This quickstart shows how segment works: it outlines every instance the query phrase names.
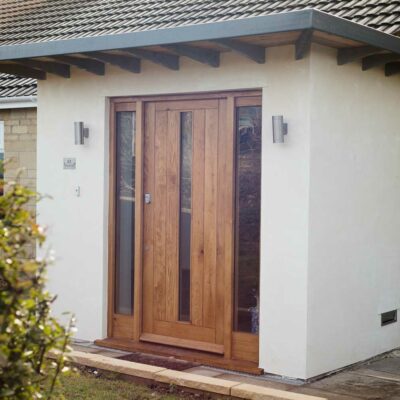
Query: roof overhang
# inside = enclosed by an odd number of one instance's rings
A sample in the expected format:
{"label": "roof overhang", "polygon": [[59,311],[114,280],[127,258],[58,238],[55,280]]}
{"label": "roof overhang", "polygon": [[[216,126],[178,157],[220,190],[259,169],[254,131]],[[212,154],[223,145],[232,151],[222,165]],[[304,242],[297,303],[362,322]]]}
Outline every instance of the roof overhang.
{"label": "roof overhang", "polygon": [[[109,51],[117,51],[132,50],[134,57],[152,59],[157,63],[157,53],[150,54],[143,49],[160,46],[181,56],[188,56],[201,61],[211,55],[203,50],[201,54],[193,54],[193,48],[178,48],[187,44],[228,39],[233,40],[260,35],[271,35],[280,33],[299,32],[313,32],[346,39],[350,44],[350,48],[365,48],[358,54],[360,58],[370,54],[384,51],[396,55],[400,55],[400,38],[333,15],[312,9],[274,14],[256,17],[154,30],[140,31],[128,33],[33,43],[0,46],[0,62],[12,61],[20,64],[15,73],[26,77],[30,67],[43,73],[33,77],[44,80],[46,72],[55,73],[65,77],[69,77],[69,71],[63,71],[60,65],[74,65],[100,75],[104,74],[104,64],[102,69],[101,63],[108,63],[110,58]],[[301,35],[295,45],[300,45],[300,56],[295,58],[302,58],[301,52],[307,51],[312,35]],[[91,62],[87,61],[85,66],[83,61],[66,55],[83,55],[89,59],[95,51],[98,56],[93,56]],[[43,60],[38,62],[32,59],[52,57],[53,64],[44,65],[48,68],[43,68]],[[176,69],[173,64],[174,60],[170,58],[161,61],[172,69]],[[139,72],[140,66],[128,65],[132,72]],[[205,59],[210,66],[218,66],[218,61]],[[116,65],[123,63],[125,54],[115,61]],[[4,67],[2,72],[13,73],[9,65]],[[30,64],[22,64],[26,60],[30,60]],[[254,49],[249,48],[249,54]]]}
{"label": "roof overhang", "polygon": [[0,47],[0,60],[6,60],[67,54],[84,52],[114,50],[136,47],[141,47],[228,38],[311,29],[357,41],[392,52],[400,54],[400,38],[336,16],[312,9],[305,10],[241,19],[155,30],[141,31],[115,35],[109,35],[26,44],[9,45]]}

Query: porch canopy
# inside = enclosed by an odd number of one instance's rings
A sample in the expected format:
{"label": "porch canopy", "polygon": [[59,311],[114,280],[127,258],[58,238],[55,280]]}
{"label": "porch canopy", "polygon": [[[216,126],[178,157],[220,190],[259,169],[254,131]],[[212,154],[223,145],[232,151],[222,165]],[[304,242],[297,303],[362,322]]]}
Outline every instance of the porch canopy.
{"label": "porch canopy", "polygon": [[40,41],[19,44],[0,41],[0,72],[18,76],[43,80],[51,73],[68,79],[71,75],[70,67],[74,66],[96,75],[105,75],[105,64],[111,64],[134,73],[141,73],[141,60],[147,60],[172,70],[179,70],[180,57],[187,57],[215,68],[220,66],[220,53],[228,51],[233,51],[257,63],[266,63],[266,47],[295,44],[294,58],[298,60],[306,56],[312,42],[339,49],[337,57],[339,65],[361,60],[363,71],[375,67],[384,66],[385,75],[389,76],[400,73],[400,37],[330,14],[314,9],[304,9],[297,11],[293,11],[238,19],[145,30],[123,33],[117,33],[86,37],[79,37]]}

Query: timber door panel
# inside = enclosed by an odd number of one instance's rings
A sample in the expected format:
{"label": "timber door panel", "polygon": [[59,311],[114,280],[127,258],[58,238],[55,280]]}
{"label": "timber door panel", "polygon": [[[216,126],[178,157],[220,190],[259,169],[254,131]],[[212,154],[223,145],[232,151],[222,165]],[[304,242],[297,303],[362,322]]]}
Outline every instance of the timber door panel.
{"label": "timber door panel", "polygon": [[163,343],[220,353],[224,353],[224,262],[225,247],[231,245],[229,235],[226,236],[224,215],[229,214],[230,202],[222,201],[232,190],[232,181],[225,176],[226,164],[226,100],[212,99],[208,100],[162,101],[145,103],[144,164],[144,193],[148,194],[148,202],[144,205],[143,270],[143,329],[141,340]]}

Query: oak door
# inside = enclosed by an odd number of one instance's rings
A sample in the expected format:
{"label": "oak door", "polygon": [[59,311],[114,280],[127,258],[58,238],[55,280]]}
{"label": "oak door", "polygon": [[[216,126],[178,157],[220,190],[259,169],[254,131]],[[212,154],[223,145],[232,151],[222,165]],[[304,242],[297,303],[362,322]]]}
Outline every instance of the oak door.
{"label": "oak door", "polygon": [[234,140],[227,135],[226,100],[222,99],[198,100],[159,101],[145,103],[144,136],[144,162],[143,271],[143,326],[141,340],[224,354],[224,271],[228,254],[232,249],[232,232],[226,231],[226,226],[232,226],[232,210],[230,198],[232,191],[232,178],[226,174],[227,162],[227,140]]}

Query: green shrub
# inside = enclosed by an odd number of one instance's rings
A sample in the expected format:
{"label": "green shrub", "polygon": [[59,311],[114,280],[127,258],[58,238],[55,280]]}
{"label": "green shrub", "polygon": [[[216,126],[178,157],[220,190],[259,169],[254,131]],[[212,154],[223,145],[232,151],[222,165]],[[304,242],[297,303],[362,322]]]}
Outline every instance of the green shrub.
{"label": "green shrub", "polygon": [[30,211],[27,205],[40,199],[37,195],[17,183],[10,183],[0,198],[0,399],[29,399],[50,398],[59,375],[65,368],[65,357],[72,331],[72,319],[66,328],[50,315],[51,305],[54,299],[45,289],[48,259],[39,260],[34,257],[36,244],[43,246],[45,238],[42,228],[36,224],[34,213]]}

